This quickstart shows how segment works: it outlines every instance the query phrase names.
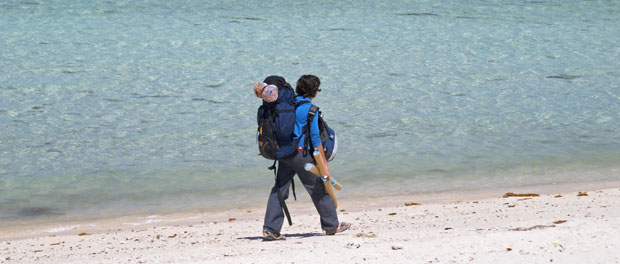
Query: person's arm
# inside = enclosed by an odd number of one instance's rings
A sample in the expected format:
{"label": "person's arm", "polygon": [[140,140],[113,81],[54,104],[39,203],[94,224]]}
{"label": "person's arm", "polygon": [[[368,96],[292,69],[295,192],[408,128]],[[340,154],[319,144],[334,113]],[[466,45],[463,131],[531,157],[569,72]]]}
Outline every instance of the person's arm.
{"label": "person's arm", "polygon": [[318,124],[319,116],[318,110],[310,125],[310,139],[312,143],[312,146],[317,147],[322,145],[320,134],[319,126]]}
{"label": "person's arm", "polygon": [[315,158],[318,167],[321,168],[319,165],[320,160],[322,160],[326,171],[322,171],[324,177],[325,176],[330,176],[328,167],[327,162],[324,155],[324,151],[320,137],[320,132],[318,122],[319,118],[318,114],[319,116],[318,110],[313,119],[312,118],[312,123],[308,125],[310,125],[310,139],[315,149],[319,149],[320,156]]}
{"label": "person's arm", "polygon": [[330,182],[331,182],[331,178],[327,161],[325,157],[323,146],[319,146],[314,148],[316,149],[314,150],[318,150],[318,155],[314,156],[316,164],[319,169],[319,171],[322,175],[323,176],[327,176],[326,180]]}

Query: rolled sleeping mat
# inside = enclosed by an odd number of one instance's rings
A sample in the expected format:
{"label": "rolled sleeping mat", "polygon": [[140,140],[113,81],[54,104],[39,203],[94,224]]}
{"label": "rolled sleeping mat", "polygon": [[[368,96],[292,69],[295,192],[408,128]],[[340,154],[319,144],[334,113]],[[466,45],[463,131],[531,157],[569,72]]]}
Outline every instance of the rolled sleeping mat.
{"label": "rolled sleeping mat", "polygon": [[[306,163],[304,169],[318,176],[319,177],[321,177],[320,174],[319,170],[314,164],[310,163]],[[343,186],[333,177],[329,177],[331,178],[330,184],[331,183],[332,186],[338,190],[341,190]]]}
{"label": "rolled sleeping mat", "polygon": [[313,155],[318,166],[317,166],[319,170],[319,175],[320,175],[327,193],[329,194],[332,199],[334,203],[335,208],[337,208],[337,200],[331,184],[331,178],[327,176],[327,173],[326,162],[324,158],[321,154],[319,150],[318,149],[313,152]]}

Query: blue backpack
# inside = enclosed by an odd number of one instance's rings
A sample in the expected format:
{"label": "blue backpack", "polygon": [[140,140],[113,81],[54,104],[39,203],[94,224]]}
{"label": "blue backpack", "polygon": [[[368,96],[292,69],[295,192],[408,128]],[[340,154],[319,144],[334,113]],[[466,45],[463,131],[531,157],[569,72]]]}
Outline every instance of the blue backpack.
{"label": "blue backpack", "polygon": [[[333,160],[335,158],[338,147],[338,143],[335,131],[328,126],[326,121],[323,119],[323,115],[318,106],[312,105],[311,106],[308,113],[306,125],[302,129],[302,131],[305,135],[305,141],[303,145],[310,150],[314,149],[314,148],[310,139],[310,131],[309,127],[312,123],[314,118],[318,118],[318,122],[320,138],[324,151],[325,157],[328,162]],[[301,101],[297,103],[297,107],[298,106],[312,102],[308,101]]]}
{"label": "blue backpack", "polygon": [[268,84],[275,84],[278,88],[278,97],[276,101],[271,103],[263,101],[263,104],[258,108],[257,115],[257,121],[258,125],[257,134],[257,139],[260,155],[267,159],[274,160],[283,159],[288,157],[295,153],[298,144],[293,139],[296,119],[295,114],[295,93],[291,86],[287,83],[283,77],[277,76],[268,76],[264,82]]}

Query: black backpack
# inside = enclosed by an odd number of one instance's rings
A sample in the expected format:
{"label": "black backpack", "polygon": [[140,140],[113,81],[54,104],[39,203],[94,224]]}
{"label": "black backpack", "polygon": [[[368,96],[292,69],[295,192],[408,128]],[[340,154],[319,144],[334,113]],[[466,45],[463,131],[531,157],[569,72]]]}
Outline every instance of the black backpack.
{"label": "black backpack", "polygon": [[278,85],[278,97],[276,101],[270,103],[263,101],[263,104],[258,108],[257,115],[257,121],[258,125],[257,134],[257,139],[259,151],[264,158],[274,160],[283,159],[292,155],[296,151],[297,145],[293,139],[296,119],[295,114],[295,94],[293,89],[282,77],[276,76],[270,76],[265,79],[265,83]]}
{"label": "black backpack", "polygon": [[[274,171],[274,175],[277,179],[277,170],[276,163],[279,159],[283,159],[292,155],[296,152],[298,140],[293,140],[296,117],[295,111],[296,107],[295,98],[295,93],[291,86],[287,83],[283,77],[277,76],[269,76],[263,81],[268,84],[275,84],[278,88],[278,96],[276,101],[270,103],[263,101],[257,112],[257,121],[258,125],[257,134],[257,139],[259,151],[263,157],[274,161],[273,165],[268,168]],[[277,180],[274,187],[276,188],[279,202],[288,221],[289,225],[292,225],[291,217],[283,197],[278,188]],[[293,196],[296,200],[294,181],[292,183]]]}

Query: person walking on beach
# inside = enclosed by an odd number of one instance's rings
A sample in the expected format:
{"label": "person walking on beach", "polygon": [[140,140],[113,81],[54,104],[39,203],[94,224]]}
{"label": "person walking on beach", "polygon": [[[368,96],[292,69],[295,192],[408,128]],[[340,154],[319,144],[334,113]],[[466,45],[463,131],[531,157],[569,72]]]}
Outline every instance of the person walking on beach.
{"label": "person walking on beach", "polygon": [[[295,92],[299,95],[295,98],[297,105],[295,112],[294,142],[298,142],[296,151],[289,157],[277,160],[279,164],[276,176],[276,183],[269,194],[263,228],[263,240],[282,240],[286,238],[280,232],[284,219],[283,207],[278,195],[284,200],[288,198],[289,187],[296,173],[309,194],[320,217],[321,227],[328,236],[350,229],[351,224],[346,222],[339,222],[334,202],[327,192],[320,178],[304,169],[304,164],[314,162],[310,146],[305,146],[303,142],[309,142],[322,153],[323,149],[319,133],[318,118],[312,119],[312,124],[307,124],[307,115],[312,103],[303,103],[307,101],[311,102],[320,92],[320,79],[313,75],[303,75],[298,79]],[[265,84],[258,83],[253,87],[256,96],[265,100],[270,100],[264,93],[265,85],[288,85],[282,77],[275,78],[271,76],[265,79]],[[306,125],[310,126],[310,140],[306,140],[303,130]]]}

